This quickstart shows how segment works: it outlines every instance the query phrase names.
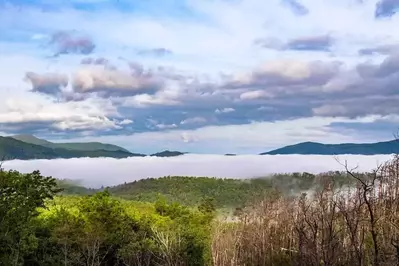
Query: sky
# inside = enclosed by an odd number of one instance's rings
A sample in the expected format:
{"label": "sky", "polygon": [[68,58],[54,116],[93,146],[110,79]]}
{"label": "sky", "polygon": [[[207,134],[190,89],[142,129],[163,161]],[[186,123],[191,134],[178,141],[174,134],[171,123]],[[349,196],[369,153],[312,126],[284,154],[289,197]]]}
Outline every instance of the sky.
{"label": "sky", "polygon": [[29,134],[55,141],[99,141],[120,145],[134,152],[150,153],[167,149],[198,153],[226,153],[253,154],[304,141],[312,141],[328,143],[389,141],[398,129],[399,115],[399,12],[399,0],[338,0],[330,1],[308,0],[147,0],[139,1],[113,0],[0,0],[0,135]]}
{"label": "sky", "polygon": [[[306,172],[316,174],[332,171],[344,171],[346,163],[349,169],[353,169],[357,172],[369,172],[375,170],[377,166],[392,159],[392,155],[375,155],[371,156],[357,155],[341,155],[337,157],[324,155],[267,155],[263,156],[255,155],[226,156],[222,155],[188,154],[183,156],[173,157],[134,157],[122,159],[106,158],[85,158],[42,160],[17,160],[7,161],[2,165],[6,170],[11,169],[26,173],[40,169],[41,174],[45,176],[52,176],[58,179],[68,179],[86,187],[97,188],[104,186],[114,186],[147,178],[157,178],[167,176],[185,176],[227,178],[247,179],[251,178],[268,177],[274,174],[283,173]],[[252,167],[241,167],[248,164]],[[287,165],[286,161],[293,162]]]}

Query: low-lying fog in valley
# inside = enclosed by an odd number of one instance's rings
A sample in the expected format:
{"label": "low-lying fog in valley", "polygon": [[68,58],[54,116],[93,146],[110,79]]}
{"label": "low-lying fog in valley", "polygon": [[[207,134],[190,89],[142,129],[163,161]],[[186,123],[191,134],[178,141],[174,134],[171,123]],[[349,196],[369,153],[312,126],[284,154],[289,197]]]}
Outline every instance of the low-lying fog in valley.
{"label": "low-lying fog in valley", "polygon": [[337,162],[337,158],[342,164],[346,160],[351,168],[358,166],[357,171],[369,171],[375,168],[378,163],[383,163],[393,157],[389,155],[364,156],[360,155],[340,155],[336,157],[328,155],[267,155],[263,156],[255,155],[226,156],[220,155],[197,155],[191,154],[182,156],[165,158],[159,157],[136,157],[124,159],[102,158],[88,158],[20,161],[22,160],[7,161],[3,163],[3,169],[12,169],[24,172],[30,172],[36,170],[40,170],[42,174],[60,179],[69,179],[78,181],[84,186],[96,188],[103,186],[110,186],[150,177],[159,177],[171,175],[178,176],[203,176],[225,178],[249,178],[265,176],[275,173],[304,172],[317,173],[333,170],[344,170],[343,166]]}

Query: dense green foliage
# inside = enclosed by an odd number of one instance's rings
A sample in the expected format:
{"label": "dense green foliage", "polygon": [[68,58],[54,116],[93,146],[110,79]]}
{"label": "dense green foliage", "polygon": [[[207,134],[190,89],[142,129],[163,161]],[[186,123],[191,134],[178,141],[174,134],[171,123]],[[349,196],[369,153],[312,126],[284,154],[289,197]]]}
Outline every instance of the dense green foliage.
{"label": "dense green foliage", "polygon": [[116,196],[138,201],[142,201],[155,202],[160,194],[170,201],[175,201],[181,204],[192,206],[196,205],[202,199],[206,197],[214,198],[217,208],[234,207],[241,207],[252,201],[262,197],[272,189],[270,180],[266,179],[241,180],[235,179],[226,179],[202,177],[187,177],[169,176],[161,178],[153,178],[145,179],[109,188],[110,193]]}
{"label": "dense green foliage", "polygon": [[106,144],[98,142],[93,142],[71,143],[55,143],[42,139],[36,137],[31,135],[15,135],[11,137],[22,142],[39,145],[50,148],[59,148],[71,150],[84,151],[96,151],[100,150],[109,151],[116,151],[129,152],[129,151],[119,146],[110,144]]}
{"label": "dense green foliage", "polygon": [[0,137],[0,158],[5,160],[18,159],[26,160],[31,159],[43,159],[66,158],[95,157],[102,157],[125,158],[135,156],[146,156],[141,154],[134,154],[129,152],[121,151],[111,151],[101,150],[85,151],[71,150],[60,148],[51,148],[39,145],[32,144],[23,142],[10,137]]}
{"label": "dense green foliage", "polygon": [[375,143],[370,143],[356,144],[352,143],[340,144],[324,144],[312,142],[306,142],[288,146],[260,154],[263,155],[292,154],[315,155],[331,155],[354,154],[366,155],[389,154],[395,154],[399,153],[399,140],[394,140],[392,141],[381,142]]}
{"label": "dense green foliage", "polygon": [[211,223],[215,214],[215,208],[212,199],[205,198],[197,208],[188,208],[176,203],[169,203],[161,196],[154,204],[119,200],[112,198],[107,190],[88,196],[60,196],[52,199],[58,191],[55,178],[41,176],[39,172],[24,175],[14,171],[2,171],[0,175],[0,265],[211,265]]}
{"label": "dense green foliage", "polygon": [[34,219],[38,214],[37,209],[45,206],[45,201],[52,198],[58,191],[55,179],[41,176],[38,171],[28,174],[24,174],[14,171],[6,171],[0,170],[0,265],[19,265],[23,260],[25,255],[35,251],[40,242],[35,235],[35,226]]}

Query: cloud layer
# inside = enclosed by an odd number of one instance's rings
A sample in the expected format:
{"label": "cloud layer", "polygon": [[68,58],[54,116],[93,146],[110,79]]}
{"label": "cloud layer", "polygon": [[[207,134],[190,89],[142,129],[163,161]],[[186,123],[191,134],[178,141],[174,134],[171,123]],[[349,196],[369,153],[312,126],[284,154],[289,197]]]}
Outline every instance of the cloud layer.
{"label": "cloud layer", "polygon": [[[150,157],[119,159],[102,158],[42,160],[20,161],[9,161],[3,164],[5,169],[15,169],[22,172],[30,172],[39,169],[43,175],[55,177],[61,179],[69,179],[78,181],[85,186],[92,187],[111,186],[151,177],[176,176],[203,176],[223,178],[238,178],[242,179],[267,176],[276,173],[309,172],[314,174],[330,171],[344,171],[343,166],[332,156],[286,155],[265,156],[253,155],[232,156],[209,155],[182,155],[184,156],[166,158]],[[359,166],[358,171],[371,171],[379,164],[388,160],[392,157],[387,155],[373,156],[342,155],[337,158],[343,163],[346,159],[350,167]]]}

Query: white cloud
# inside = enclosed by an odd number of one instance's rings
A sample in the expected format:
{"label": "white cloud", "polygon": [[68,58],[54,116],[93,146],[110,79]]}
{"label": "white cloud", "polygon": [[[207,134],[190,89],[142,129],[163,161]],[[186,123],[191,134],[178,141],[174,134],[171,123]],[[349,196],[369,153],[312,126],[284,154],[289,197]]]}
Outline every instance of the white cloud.
{"label": "white cloud", "polygon": [[195,136],[191,135],[187,132],[181,132],[180,135],[180,139],[185,143],[190,143],[198,141],[198,138]]}
{"label": "white cloud", "polygon": [[[61,179],[69,179],[79,181],[83,185],[90,187],[112,186],[150,177],[177,176],[203,176],[223,178],[251,178],[265,176],[275,173],[304,172],[319,173],[333,170],[344,171],[343,167],[335,160],[334,156],[293,155],[275,156],[243,155],[239,156],[207,155],[182,155],[184,156],[166,158],[150,157],[120,159],[100,158],[61,159],[53,160],[8,161],[3,164],[4,169],[13,169],[23,172],[30,172],[39,169],[43,175],[50,176]],[[347,159],[349,166],[359,166],[358,171],[369,171],[375,169],[377,165],[392,158],[388,155],[369,156],[343,155],[338,157],[341,162]]]}
{"label": "white cloud", "polygon": [[240,94],[240,99],[243,100],[253,100],[263,98],[272,98],[273,96],[273,95],[266,91],[262,90],[257,90],[253,91],[243,92],[244,93]]}
{"label": "white cloud", "polygon": [[178,126],[175,124],[156,124],[155,126],[160,129],[170,129],[175,128]]}
{"label": "white cloud", "polygon": [[132,120],[128,119],[124,119],[118,123],[121,125],[125,125],[132,124],[134,123]]}
{"label": "white cloud", "polygon": [[101,66],[93,66],[80,69],[74,74],[73,81],[74,90],[81,93],[101,91],[107,93],[111,93],[115,92],[123,94],[135,94],[142,93],[160,86],[160,82],[151,76],[137,75],[132,75],[132,73],[126,73],[121,71],[106,69]]}
{"label": "white cloud", "polygon": [[108,106],[101,101],[97,101],[93,99],[83,102],[56,103],[52,103],[48,101],[29,101],[25,99],[11,99],[6,100],[6,109],[4,112],[0,112],[0,123],[6,124],[31,123],[45,122],[55,129],[62,130],[93,130],[114,129],[119,127],[116,122],[106,117],[109,115],[118,115],[117,111],[112,106]]}
{"label": "white cloud", "polygon": [[168,106],[172,106],[179,105],[181,102],[177,99],[175,99],[179,97],[177,96],[173,96],[171,97],[167,95],[162,91],[159,92],[154,94],[155,95],[145,94],[141,94],[129,97],[127,97],[123,99],[116,99],[115,102],[119,103],[123,106],[128,107],[132,107],[143,108],[156,105]]}

